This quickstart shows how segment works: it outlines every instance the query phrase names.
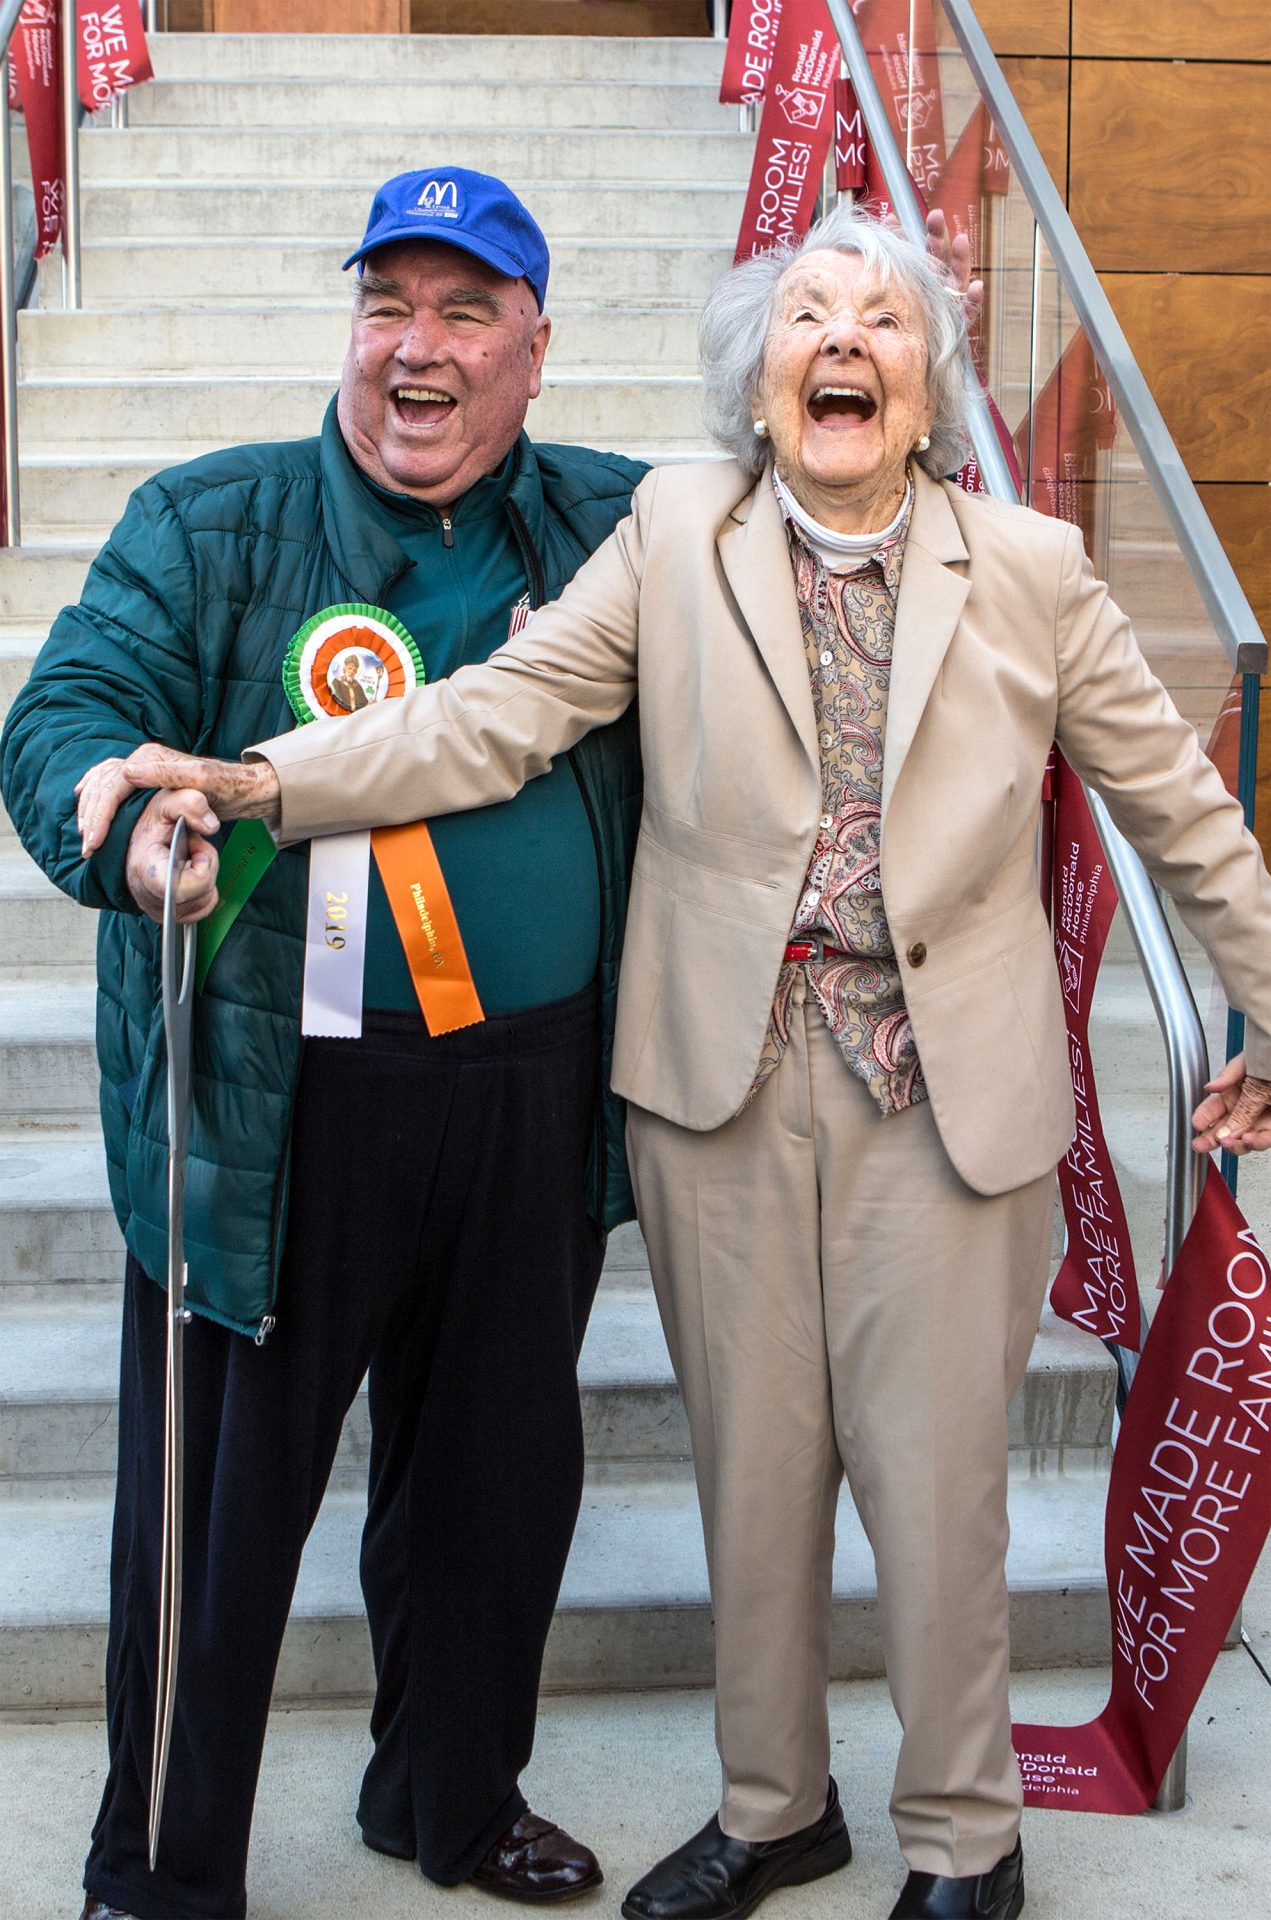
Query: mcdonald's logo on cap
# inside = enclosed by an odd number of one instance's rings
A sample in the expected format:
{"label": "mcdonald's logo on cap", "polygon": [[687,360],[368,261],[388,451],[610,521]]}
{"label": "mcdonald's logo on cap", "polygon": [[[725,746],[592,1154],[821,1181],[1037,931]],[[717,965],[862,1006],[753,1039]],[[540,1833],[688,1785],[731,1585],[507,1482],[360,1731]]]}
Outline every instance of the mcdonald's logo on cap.
{"label": "mcdonald's logo on cap", "polygon": [[417,202],[417,209],[442,217],[458,218],[458,192],[456,182],[452,179],[441,180],[430,179],[425,182]]}

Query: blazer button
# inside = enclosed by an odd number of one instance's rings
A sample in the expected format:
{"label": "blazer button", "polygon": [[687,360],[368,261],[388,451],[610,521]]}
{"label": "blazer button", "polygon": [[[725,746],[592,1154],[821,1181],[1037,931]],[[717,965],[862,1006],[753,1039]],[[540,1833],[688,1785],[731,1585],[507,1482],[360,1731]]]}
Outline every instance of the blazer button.
{"label": "blazer button", "polygon": [[922,967],[927,957],[927,949],[925,943],[918,941],[908,949],[907,957],[909,964],[915,968]]}

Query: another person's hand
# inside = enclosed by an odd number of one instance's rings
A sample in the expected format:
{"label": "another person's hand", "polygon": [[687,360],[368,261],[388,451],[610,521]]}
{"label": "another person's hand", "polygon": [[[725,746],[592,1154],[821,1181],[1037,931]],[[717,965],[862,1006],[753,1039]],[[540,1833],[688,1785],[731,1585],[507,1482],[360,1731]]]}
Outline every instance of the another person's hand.
{"label": "another person's hand", "polygon": [[926,217],[928,251],[946,269],[953,287],[961,294],[967,329],[973,329],[982,309],[985,293],[983,280],[971,278],[971,256],[969,236],[962,234],[951,238],[946,217],[941,209],[933,209]]}
{"label": "another person's hand", "polygon": [[1207,1153],[1219,1148],[1238,1155],[1271,1147],[1271,1082],[1246,1074],[1244,1054],[1233,1058],[1206,1086],[1207,1097],[1196,1109],[1192,1117],[1195,1134],[1192,1145],[1196,1151]]}
{"label": "another person's hand", "polygon": [[245,765],[186,754],[151,742],[138,748],[126,758],[107,759],[90,768],[76,787],[78,800],[77,823],[82,836],[82,853],[86,859],[102,845],[119,806],[135,792],[151,788],[196,793],[205,797],[204,817],[198,820],[187,814],[188,824],[202,832],[214,832],[222,819],[257,818],[274,827],[280,816],[278,778],[268,761]]}
{"label": "another person's hand", "polygon": [[187,859],[178,874],[175,887],[176,919],[180,924],[196,922],[206,917],[217,904],[218,851],[197,829],[210,818],[203,794],[192,790],[160,791],[154,794],[137,821],[129,843],[125,871],[129,891],[142,912],[155,921],[162,921],[170,852],[176,821],[184,818],[190,830],[187,846]]}

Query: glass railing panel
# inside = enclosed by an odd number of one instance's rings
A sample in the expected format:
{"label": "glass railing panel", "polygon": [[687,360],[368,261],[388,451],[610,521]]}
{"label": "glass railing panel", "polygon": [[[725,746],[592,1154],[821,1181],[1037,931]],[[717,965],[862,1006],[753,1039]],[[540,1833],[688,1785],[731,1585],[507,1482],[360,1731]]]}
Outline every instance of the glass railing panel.
{"label": "glass railing panel", "polygon": [[915,182],[928,206],[942,206],[955,230],[970,232],[975,270],[985,282],[986,299],[974,342],[977,365],[1015,443],[1030,505],[1081,522],[1092,562],[1130,618],[1149,662],[1205,744],[1221,748],[1216,757],[1233,787],[1239,748],[1238,701],[1233,700],[1224,734],[1215,735],[1233,685],[1233,665],[1147,471],[1129,423],[1114,406],[1096,356],[1083,336],[1076,307],[1038,231],[1031,207],[995,136],[987,104],[940,0],[865,0],[853,13],[879,90]]}

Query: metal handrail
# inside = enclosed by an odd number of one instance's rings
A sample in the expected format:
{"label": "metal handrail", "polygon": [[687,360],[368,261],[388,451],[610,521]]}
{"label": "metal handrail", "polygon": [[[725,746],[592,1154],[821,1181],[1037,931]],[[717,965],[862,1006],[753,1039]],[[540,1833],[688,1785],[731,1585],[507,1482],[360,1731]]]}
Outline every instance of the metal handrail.
{"label": "metal handrail", "polygon": [[[941,0],[1054,261],[1129,426],[1153,487],[1166,506],[1179,544],[1233,664],[1245,673],[1266,665],[1266,643],[1200,502],[995,58],[965,0]],[[1099,795],[1089,794],[1092,812],[1166,1046],[1169,1093],[1168,1159],[1164,1246],[1165,1272],[1171,1271],[1198,1205],[1206,1161],[1192,1149],[1190,1120],[1209,1074],[1205,1032],[1158,894],[1137,855],[1116,827]],[[896,215],[910,237],[925,245],[925,220],[847,0],[826,0],[860,109]],[[982,395],[976,395],[969,422],[973,449],[989,494],[1018,502],[1019,492]],[[1186,1732],[1154,1802],[1159,1810],[1178,1810],[1186,1799]],[[1113,1345],[1122,1405],[1133,1377],[1138,1357]]]}
{"label": "metal handrail", "polygon": [[62,215],[65,307],[77,311],[81,305],[81,279],[79,126],[81,118],[77,68],[77,0],[62,0],[61,20],[62,34],[62,85],[65,197]]}
{"label": "metal handrail", "polygon": [[[5,532],[6,544],[16,546],[20,540],[20,514],[17,439],[17,308],[12,183],[11,134],[8,86],[0,86],[0,403],[3,407],[3,453]],[[0,8],[0,51],[6,62],[24,0],[4,0]]]}

